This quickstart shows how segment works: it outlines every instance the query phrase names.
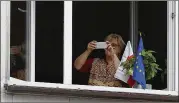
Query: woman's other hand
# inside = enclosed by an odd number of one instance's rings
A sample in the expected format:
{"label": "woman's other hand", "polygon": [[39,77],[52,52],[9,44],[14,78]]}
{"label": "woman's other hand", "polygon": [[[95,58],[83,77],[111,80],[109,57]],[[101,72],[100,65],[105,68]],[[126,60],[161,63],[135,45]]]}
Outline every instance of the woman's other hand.
{"label": "woman's other hand", "polygon": [[114,53],[114,48],[112,46],[110,42],[106,41],[107,45],[107,46],[106,50],[108,55],[112,57],[114,56],[115,52]]}
{"label": "woman's other hand", "polygon": [[87,50],[88,52],[92,52],[96,47],[96,42],[98,42],[94,40],[90,42],[89,42],[87,46]]}

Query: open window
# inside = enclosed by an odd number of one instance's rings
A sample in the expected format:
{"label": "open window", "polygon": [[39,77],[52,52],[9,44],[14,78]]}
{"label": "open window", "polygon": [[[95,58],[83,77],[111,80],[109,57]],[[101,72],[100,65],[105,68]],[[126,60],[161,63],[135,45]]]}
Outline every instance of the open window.
{"label": "open window", "polygon": [[[88,43],[94,40],[98,41],[99,42],[103,42],[105,37],[111,33],[115,33],[120,34],[125,42],[126,44],[130,37],[130,3],[129,1],[117,2],[111,2],[107,1],[105,2],[97,1],[99,2],[94,1],[90,1],[86,2],[82,1],[74,1],[73,4],[73,19],[72,17],[73,23],[73,43],[72,41],[73,47],[73,75],[72,80],[73,78],[73,84],[75,84],[88,85],[89,73],[89,71],[83,72],[79,72],[75,69],[74,64],[75,59],[82,53],[87,49],[87,47]],[[96,49],[90,54],[88,58],[104,58],[105,53],[103,49]]]}
{"label": "open window", "polygon": [[[41,82],[63,83],[63,19],[64,5],[62,1],[60,2],[36,2],[35,5],[36,8],[31,9],[32,4],[28,2],[24,1],[12,1],[11,4],[11,33],[10,37],[11,49],[10,76],[12,77],[23,80],[29,80],[30,78],[30,72],[33,72],[32,67],[35,71],[32,75],[34,79],[34,81]],[[35,66],[30,65],[35,63]],[[32,35],[34,31],[35,35]],[[33,20],[32,18],[34,18],[34,22]],[[35,49],[35,53],[34,55],[34,51]],[[36,57],[31,57],[34,56]]]}
{"label": "open window", "polygon": [[[155,77],[147,81],[147,83],[152,84],[152,89],[157,89],[161,90],[167,88],[167,72],[166,74],[167,69],[167,58],[168,60],[167,54],[168,50],[167,52],[167,1],[162,1],[158,2],[152,1],[145,2],[141,1],[142,2],[138,2],[138,27],[139,31],[143,32],[144,34],[143,38],[144,48],[148,50],[152,50],[155,51],[154,56],[156,57],[156,61],[159,66],[163,71],[158,71],[158,72]],[[170,68],[170,67],[168,68],[169,70]]]}
{"label": "open window", "polygon": [[[122,36],[126,44],[128,40],[133,41],[133,43],[138,45],[138,39],[139,37],[138,30],[145,34],[141,37],[143,37],[144,45],[144,49],[156,51],[156,54],[154,54],[159,65],[159,67],[163,69],[163,71],[158,71],[157,75],[152,79],[147,81],[147,83],[152,84],[152,89],[156,89],[161,90],[167,88],[167,73],[163,73],[167,70],[167,1],[163,1],[157,2],[153,1],[143,2],[139,2],[131,3],[130,1],[112,2],[100,2],[102,1],[96,2],[97,1],[91,2],[82,2],[77,1],[73,3],[73,61],[82,53],[86,50],[88,43],[93,40],[100,41],[98,42],[104,41],[104,37],[112,33],[116,33]],[[73,84],[87,85],[90,73],[91,72],[79,72],[73,68]],[[92,52],[88,58],[92,57],[95,58],[101,58],[105,54],[103,50],[97,49]],[[136,49],[136,46],[133,46],[134,50]],[[132,32],[136,30],[138,32]],[[132,14],[135,13],[135,15]]]}
{"label": "open window", "polygon": [[[5,78],[6,89],[10,91],[19,91],[26,92],[24,91],[41,92],[43,87],[43,92],[49,92],[53,93],[62,92],[73,92],[81,94],[94,94],[102,96],[108,96],[112,97],[121,96],[121,97],[130,96],[136,98],[149,98],[158,99],[157,96],[166,99],[173,99],[168,97],[178,97],[178,20],[178,2],[173,1],[149,2],[132,2],[127,1],[109,2],[84,2],[74,1],[42,2],[28,1],[24,2],[6,1],[2,1],[1,4],[1,49],[1,68],[4,72]],[[134,48],[138,41],[135,39],[138,38],[137,30],[139,30],[145,33],[144,40],[144,44],[145,48],[153,50],[157,52],[156,56],[157,60],[161,66],[161,68],[165,68],[165,59],[167,59],[167,79],[161,86],[159,81],[160,77],[159,76],[148,82],[152,84],[154,90],[147,90],[132,88],[107,87],[103,86],[93,86],[87,85],[89,73],[84,74],[80,73],[73,68],[73,63],[76,57],[82,53],[86,48],[88,42],[94,39],[99,41],[103,41],[105,36],[114,32],[120,34],[126,42],[131,39]],[[25,58],[24,62],[25,72],[25,81],[22,81],[11,78],[10,71],[10,59],[10,42],[13,45],[18,45],[24,43],[25,40]],[[95,51],[91,56],[93,57],[102,56],[102,51]],[[16,38],[16,35],[21,36],[20,38]],[[133,10],[131,9],[137,7],[138,9]],[[15,10],[19,12],[17,15]],[[22,7],[18,8],[20,4]],[[162,90],[166,88],[167,86],[167,90]],[[137,3],[137,6],[133,5]],[[12,11],[11,8],[15,8]],[[137,15],[131,15],[136,13]]]}

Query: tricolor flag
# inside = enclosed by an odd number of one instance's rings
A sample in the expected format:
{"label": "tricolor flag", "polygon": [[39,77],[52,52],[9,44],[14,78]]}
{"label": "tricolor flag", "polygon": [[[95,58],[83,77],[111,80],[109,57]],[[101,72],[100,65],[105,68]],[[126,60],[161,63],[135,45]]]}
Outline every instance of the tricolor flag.
{"label": "tricolor flag", "polygon": [[129,84],[130,87],[133,87],[135,83],[135,80],[133,80],[131,75],[126,75],[126,70],[122,65],[121,67],[121,63],[125,62],[125,61],[130,59],[130,58],[134,56],[130,41],[128,41],[123,54],[121,61],[117,70],[114,76],[116,78],[128,84]]}

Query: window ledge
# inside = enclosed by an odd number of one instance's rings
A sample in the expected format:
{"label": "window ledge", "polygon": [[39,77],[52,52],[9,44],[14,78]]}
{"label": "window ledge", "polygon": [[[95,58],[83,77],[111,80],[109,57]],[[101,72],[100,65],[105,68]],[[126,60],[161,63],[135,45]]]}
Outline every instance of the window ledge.
{"label": "window ledge", "polygon": [[[119,88],[125,91],[124,92],[120,91],[116,91],[100,90],[102,87],[98,87],[100,88],[96,90],[92,90],[95,88],[97,88],[97,86],[83,86],[84,88],[83,87],[82,89],[82,85],[67,85],[63,84],[45,83],[38,83],[42,85],[37,85],[37,82],[30,82],[22,81],[19,80],[18,82],[16,81],[9,81],[6,85],[5,83],[5,88],[8,92],[17,93],[28,93],[39,94],[58,95],[64,94],[68,95],[90,97],[88,96],[93,97],[107,98],[124,99],[136,100],[159,101],[179,101],[178,94],[179,93],[166,91],[163,92],[167,92],[170,94],[154,94],[134,92],[126,92],[127,89],[132,89],[130,88]],[[89,87],[94,88],[92,89],[87,89],[87,87]],[[105,87],[106,89],[111,87]],[[136,91],[142,91],[140,90],[136,89],[138,90]],[[160,90],[155,90],[156,92]],[[47,86],[47,85],[51,85],[52,86]]]}

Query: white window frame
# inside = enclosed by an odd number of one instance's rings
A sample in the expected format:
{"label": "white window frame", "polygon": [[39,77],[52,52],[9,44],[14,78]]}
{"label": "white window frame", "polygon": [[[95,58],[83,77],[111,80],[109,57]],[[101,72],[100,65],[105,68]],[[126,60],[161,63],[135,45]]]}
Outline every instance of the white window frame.
{"label": "white window frame", "polygon": [[[102,91],[106,92],[110,92],[114,93],[118,92],[129,93],[139,93],[157,95],[167,95],[178,96],[178,79],[177,81],[178,75],[178,1],[167,1],[168,7],[167,5],[168,10],[167,17],[168,29],[167,38],[168,36],[167,45],[167,50],[168,69],[169,67],[171,68],[167,70],[169,76],[168,79],[167,87],[168,91],[164,90],[147,90],[131,88],[124,88],[108,87],[98,86],[80,85],[76,85],[72,84],[72,30],[72,1],[64,1],[64,83],[62,84],[53,83],[49,83],[35,82],[35,1],[29,1],[30,3],[30,12],[31,18],[29,19],[30,23],[30,32],[29,30],[30,36],[29,35],[30,41],[28,41],[30,48],[29,61],[31,65],[29,66],[28,67],[28,71],[30,75],[28,75],[28,80],[26,81],[17,80],[13,78],[10,78],[10,45],[10,1],[1,1],[1,71],[4,71],[3,74],[6,78],[4,79],[4,83],[10,86],[14,85],[19,86],[33,87],[50,88],[55,88],[73,90],[84,90],[100,92]],[[171,19],[171,13],[175,12],[176,17],[173,19]],[[2,74],[1,76],[1,80],[2,80]],[[170,74],[175,74],[173,75]]]}
{"label": "white window frame", "polygon": [[63,79],[63,83],[66,84],[72,84],[72,1],[64,1],[64,40],[63,38],[64,42],[64,47],[63,45],[64,49],[63,48],[64,52],[63,50],[64,54],[64,61],[63,59],[64,63],[63,62],[64,66],[63,72],[64,70],[63,76],[64,74]]}
{"label": "white window frame", "polygon": [[178,20],[179,16],[178,18],[178,11],[179,13],[178,9],[179,9],[178,7],[179,1],[176,1],[175,6],[177,8],[173,9],[175,10],[176,17],[175,18],[175,35],[176,33],[175,41],[175,45],[176,43],[175,47],[176,45],[175,50],[175,64],[176,62],[175,67],[175,91],[179,91],[178,88],[179,84],[178,86],[179,80],[178,81],[179,76],[178,75],[179,71],[178,68],[179,70],[178,61],[179,63],[178,59],[179,57],[178,52],[179,54],[178,48],[179,50],[178,40],[179,36],[178,38],[178,30],[179,26],[178,28],[179,21]]}
{"label": "white window frame", "polygon": [[[178,1],[167,1],[167,13],[168,11],[167,16],[167,77],[168,75],[167,80],[167,90],[172,91],[178,91],[178,12],[176,12],[178,9]],[[172,16],[174,17],[172,20]]]}
{"label": "white window frame", "polygon": [[25,75],[26,77],[26,81],[35,82],[35,8],[36,10],[35,5],[35,1],[26,1],[26,47],[25,45],[26,49],[26,75]]}

